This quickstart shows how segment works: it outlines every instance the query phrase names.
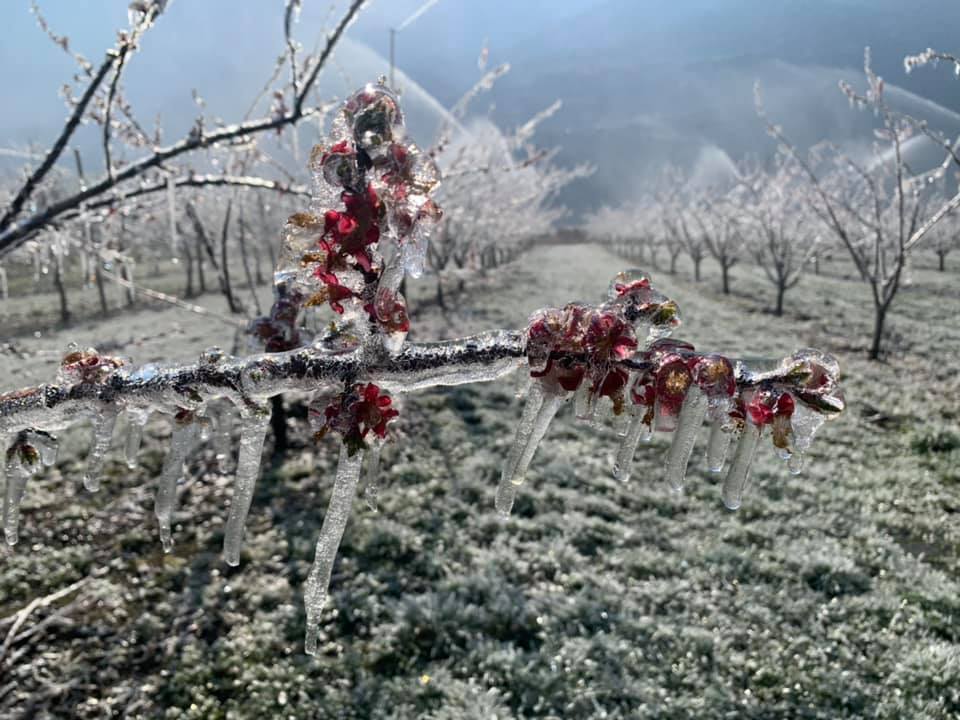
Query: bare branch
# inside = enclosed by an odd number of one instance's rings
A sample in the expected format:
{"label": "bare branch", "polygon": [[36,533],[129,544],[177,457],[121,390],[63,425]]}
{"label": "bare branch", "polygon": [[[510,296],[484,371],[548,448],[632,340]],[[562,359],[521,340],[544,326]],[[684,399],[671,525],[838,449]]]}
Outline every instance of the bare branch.
{"label": "bare branch", "polygon": [[213,132],[195,131],[171,146],[155,149],[152,154],[130,164],[112,177],[106,177],[83,190],[50,205],[18,223],[13,222],[32,190],[53,165],[82,116],[81,106],[85,107],[117,58],[109,54],[85,93],[67,127],[41,168],[21,190],[10,209],[0,222],[0,256],[14,249],[36,232],[82,204],[105,193],[120,183],[134,178],[183,154],[236,140],[245,140],[252,135],[285,127],[315,114],[318,110],[305,107],[306,98],[338,41],[364,4],[366,0],[354,0],[329,38],[321,55],[304,82],[291,110],[277,116],[225,126]]}
{"label": "bare branch", "polygon": [[[56,163],[79,124],[88,106],[110,69],[118,59],[117,52],[111,49],[94,75],[53,145],[38,168],[31,174],[12,201],[5,214],[0,219],[0,229],[7,228],[18,215],[37,186]],[[6,246],[4,242],[6,233],[0,234],[0,255]]]}

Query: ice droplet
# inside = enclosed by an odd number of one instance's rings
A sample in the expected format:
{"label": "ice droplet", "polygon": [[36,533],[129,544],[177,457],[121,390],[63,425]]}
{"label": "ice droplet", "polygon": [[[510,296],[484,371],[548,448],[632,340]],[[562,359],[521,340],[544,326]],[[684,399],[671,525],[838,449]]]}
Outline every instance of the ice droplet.
{"label": "ice droplet", "polygon": [[736,450],[722,487],[722,499],[727,508],[734,510],[738,509],[742,502],[742,495],[749,477],[750,470],[762,432],[762,428],[747,422],[740,433]]}
{"label": "ice droplet", "polygon": [[308,655],[316,655],[321,612],[326,602],[333,566],[346,524],[350,515],[362,466],[363,452],[358,450],[351,456],[345,445],[341,443],[337,471],[331,496],[316,546],[315,559],[305,584],[306,627],[305,650]]}
{"label": "ice droplet", "polygon": [[666,466],[666,478],[672,490],[676,492],[682,491],[690,456],[707,412],[709,397],[694,383],[688,389],[681,408],[670,448],[667,453]]}
{"label": "ice droplet", "polygon": [[117,410],[112,407],[104,407],[93,416],[92,443],[90,451],[87,457],[87,469],[84,479],[84,487],[91,492],[96,492],[100,486],[100,480],[106,458],[106,454],[109,449],[117,416]]}
{"label": "ice droplet", "polygon": [[241,411],[241,434],[238,459],[234,485],[234,491],[225,532],[224,551],[226,562],[233,567],[239,565],[245,523],[252,501],[256,481],[259,474],[262,451],[266,432],[270,418],[270,412],[264,408],[246,408]]}
{"label": "ice droplet", "polygon": [[196,439],[197,425],[192,418],[184,422],[175,419],[168,453],[165,459],[161,474],[158,480],[154,511],[155,516],[158,520],[161,543],[165,553],[169,553],[173,546],[171,531],[172,514],[176,499],[176,487],[183,477],[184,465]]}
{"label": "ice droplet", "polygon": [[787,462],[789,472],[794,475],[798,475],[802,473],[804,462],[804,455],[798,451],[793,453]]}

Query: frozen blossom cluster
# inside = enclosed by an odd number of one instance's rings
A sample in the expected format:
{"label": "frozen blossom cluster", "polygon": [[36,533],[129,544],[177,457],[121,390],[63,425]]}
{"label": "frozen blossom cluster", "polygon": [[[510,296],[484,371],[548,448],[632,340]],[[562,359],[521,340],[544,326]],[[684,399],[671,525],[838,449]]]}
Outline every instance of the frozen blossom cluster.
{"label": "frozen blossom cluster", "polygon": [[[365,470],[365,497],[375,508],[380,451],[399,415],[392,395],[430,387],[490,381],[520,370],[527,401],[496,492],[496,509],[507,516],[539,444],[558,411],[570,401],[578,417],[590,425],[611,421],[621,437],[614,475],[627,482],[638,443],[658,432],[673,434],[664,467],[670,487],[680,491],[697,436],[706,422],[709,427],[707,462],[711,471],[722,472],[730,445],[734,447],[723,485],[723,502],[737,509],[760,440],[767,435],[792,472],[800,472],[803,455],[820,425],[844,409],[837,364],[831,357],[812,350],[799,351],[768,372],[753,372],[742,364],[668,337],[681,322],[677,304],[657,291],[646,274],[633,269],[616,275],[603,302],[538,310],[521,330],[498,330],[442,343],[408,343],[406,337],[410,324],[401,288],[404,277],[421,275],[430,229],[442,214],[430,196],[441,180],[432,159],[404,138],[402,112],[396,97],[381,83],[364,87],[344,102],[328,143],[314,149],[309,163],[314,179],[314,200],[308,211],[291,216],[283,230],[272,309],[249,326],[252,347],[265,350],[240,359],[211,348],[194,364],[141,366],[88,349],[70,348],[53,383],[0,395],[0,439],[5,452],[6,486],[2,519],[7,543],[14,545],[19,539],[20,503],[31,475],[56,461],[57,433],[80,422],[93,425],[84,486],[96,492],[120,413],[126,414],[126,462],[135,467],[143,426],[157,412],[171,418],[172,441],[157,484],[154,508],[162,547],[169,552],[173,546],[172,517],[187,457],[197,444],[210,440],[223,449],[239,416],[239,451],[224,541],[225,562],[237,566],[270,418],[269,398],[287,391],[311,394],[309,416],[318,441],[332,435],[339,444],[338,468],[305,589],[307,652],[313,654],[337,552]],[[329,319],[320,324],[308,316],[322,310]]]}

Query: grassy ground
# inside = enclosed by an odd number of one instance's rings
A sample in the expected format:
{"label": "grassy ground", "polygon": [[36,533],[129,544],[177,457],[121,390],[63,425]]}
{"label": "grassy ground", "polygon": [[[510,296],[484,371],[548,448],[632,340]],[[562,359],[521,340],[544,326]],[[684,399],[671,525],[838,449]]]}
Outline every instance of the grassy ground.
{"label": "grassy ground", "polygon": [[[640,450],[632,483],[619,485],[610,475],[617,438],[577,425],[565,410],[546,437],[509,521],[500,521],[492,508],[496,479],[520,410],[509,383],[425,392],[405,400],[399,442],[385,451],[380,512],[357,505],[336,567],[318,660],[302,654],[304,616],[300,596],[328,494],[335,455],[331,444],[310,444],[301,422],[292,427],[296,449],[285,462],[263,465],[241,568],[229,569],[218,555],[230,485],[208,448],[196,454],[181,492],[173,554],[162,555],[152,515],[152,481],[160,467],[170,428],[160,419],[151,423],[136,471],[114,459],[101,492],[93,496],[78,489],[86,432],[68,433],[59,464],[29,486],[19,547],[0,551],[0,643],[11,625],[2,619],[44,595],[86,578],[78,591],[32,614],[23,629],[37,629],[10,647],[0,665],[0,716],[223,718],[602,718],[943,718],[960,716],[960,408],[960,327],[957,276],[918,269],[894,311],[888,364],[863,361],[871,321],[865,287],[836,277],[808,278],[787,297],[788,315],[779,319],[762,310],[769,290],[758,273],[736,268],[733,297],[723,297],[709,266],[704,283],[656,274],[656,284],[680,302],[686,322],[679,335],[703,347],[740,355],[779,357],[802,345],[837,353],[844,369],[850,410],[820,433],[804,475],[791,477],[769,448],[760,457],[742,510],[725,511],[716,482],[698,463],[684,496],[671,495],[661,478],[665,439]],[[545,304],[598,297],[622,261],[593,246],[541,247],[476,286],[446,315],[428,307],[417,321],[418,339],[522,323],[529,310]],[[172,312],[141,311],[131,322],[158,326],[181,319]],[[79,334],[96,338],[96,325]]]}

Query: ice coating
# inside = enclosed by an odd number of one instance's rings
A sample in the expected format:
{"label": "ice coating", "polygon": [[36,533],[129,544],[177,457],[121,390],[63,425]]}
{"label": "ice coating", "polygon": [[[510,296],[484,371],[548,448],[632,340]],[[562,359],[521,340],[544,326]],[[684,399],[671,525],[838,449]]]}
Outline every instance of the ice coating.
{"label": "ice coating", "polygon": [[158,521],[161,544],[164,552],[168,553],[172,550],[173,544],[171,532],[172,528],[172,515],[176,500],[176,489],[184,474],[184,465],[196,439],[198,426],[192,413],[183,412],[174,417],[170,445],[157,486],[154,509],[154,514]]}
{"label": "ice coating", "polygon": [[306,629],[305,650],[309,655],[316,655],[317,649],[320,615],[327,599],[332,571],[343,533],[350,515],[359,480],[363,457],[362,451],[351,454],[346,445],[341,444],[337,469],[331,496],[317,543],[314,561],[305,584]]}
{"label": "ice coating", "polygon": [[395,354],[403,348],[409,328],[406,302],[400,290],[404,274],[417,278],[422,274],[431,224],[440,219],[440,211],[430,197],[441,181],[439,170],[431,157],[405,138],[403,115],[398,99],[383,83],[367,85],[346,99],[334,121],[331,138],[313,149],[309,164],[313,180],[314,196],[309,212],[293,214],[284,228],[279,265],[275,272],[275,300],[269,315],[253,321],[250,332],[269,351],[289,350],[315,340],[299,326],[303,313],[326,306],[333,312],[332,333],[355,336],[361,343]]}
{"label": "ice coating", "polygon": [[225,531],[224,546],[224,554],[227,564],[235,567],[239,564],[246,519],[251,505],[256,481],[259,475],[261,457],[267,428],[269,424],[270,414],[266,409],[254,406],[241,411],[241,433],[238,458],[234,484],[234,490]]}

